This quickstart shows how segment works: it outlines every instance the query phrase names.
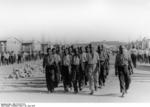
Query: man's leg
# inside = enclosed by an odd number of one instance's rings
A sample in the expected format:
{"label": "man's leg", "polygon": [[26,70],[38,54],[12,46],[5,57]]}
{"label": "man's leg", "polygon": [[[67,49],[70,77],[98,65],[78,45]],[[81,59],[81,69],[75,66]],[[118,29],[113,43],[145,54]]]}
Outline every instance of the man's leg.
{"label": "man's leg", "polygon": [[125,84],[126,92],[128,90],[131,82],[131,80],[128,70],[124,69],[128,72],[125,73]]}
{"label": "man's leg", "polygon": [[94,81],[92,69],[93,69],[91,65],[89,68],[89,85],[91,93],[90,92],[91,96],[94,92]]}
{"label": "man's leg", "polygon": [[49,68],[50,67],[46,67],[46,81],[48,92],[50,91],[50,79],[49,76],[50,78]]}
{"label": "man's leg", "polygon": [[125,83],[125,79],[123,71],[123,70],[122,66],[121,69],[119,66],[118,71],[119,71],[119,75],[120,87],[120,92],[122,93],[122,97],[123,97],[126,91]]}
{"label": "man's leg", "polygon": [[50,76],[50,91],[53,92],[54,90],[54,86],[55,78],[54,69],[51,69],[50,73],[51,71]]}

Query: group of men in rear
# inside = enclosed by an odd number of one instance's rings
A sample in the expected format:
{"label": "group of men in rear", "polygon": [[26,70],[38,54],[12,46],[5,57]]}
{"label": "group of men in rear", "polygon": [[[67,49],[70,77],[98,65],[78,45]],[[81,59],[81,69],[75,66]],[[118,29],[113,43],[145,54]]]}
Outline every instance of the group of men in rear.
{"label": "group of men in rear", "polygon": [[45,55],[43,62],[43,66],[45,70],[46,74],[46,79],[48,92],[50,93],[54,92],[54,90],[59,84],[61,80],[63,82],[64,90],[65,92],[69,92],[70,90],[74,89],[74,93],[77,93],[82,90],[85,86],[89,85],[90,93],[91,95],[95,93],[94,92],[98,90],[98,88],[102,88],[105,84],[106,79],[109,73],[109,53],[103,45],[99,45],[98,47],[95,47],[90,44],[84,47],[74,47],[76,46],[60,47],[48,48],[47,51],[47,55]]}

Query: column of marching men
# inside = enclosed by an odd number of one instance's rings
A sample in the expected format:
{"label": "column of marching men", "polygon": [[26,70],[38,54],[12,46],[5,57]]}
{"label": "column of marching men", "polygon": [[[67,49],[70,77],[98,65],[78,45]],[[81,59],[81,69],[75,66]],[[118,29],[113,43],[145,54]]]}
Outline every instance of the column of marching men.
{"label": "column of marching men", "polygon": [[105,85],[106,79],[109,73],[109,53],[103,45],[101,45],[97,47],[95,47],[90,44],[84,47],[74,47],[76,46],[60,47],[48,48],[47,51],[47,56],[46,54],[43,60],[43,66],[45,70],[47,87],[49,93],[55,92],[54,91],[54,89],[60,85],[58,84],[62,81],[64,89],[64,92],[68,92],[72,90],[74,90],[74,93],[78,93],[80,91],[87,85],[89,85],[90,94],[92,95],[94,92],[98,90],[98,88],[102,88]]}
{"label": "column of marching men", "polygon": [[131,58],[133,62],[134,67],[136,68],[137,64],[138,61],[141,65],[141,63],[145,63],[150,64],[150,49],[145,49],[137,48],[133,45],[131,49],[130,50]]}
{"label": "column of marching men", "polygon": [[44,57],[43,53],[39,52],[41,51],[37,52],[39,51],[30,53],[28,52],[20,52],[16,53],[13,51],[7,51],[5,52],[0,52],[0,66],[13,64],[18,63],[18,64],[22,63],[26,61],[34,61],[40,59],[42,59],[43,55]]}

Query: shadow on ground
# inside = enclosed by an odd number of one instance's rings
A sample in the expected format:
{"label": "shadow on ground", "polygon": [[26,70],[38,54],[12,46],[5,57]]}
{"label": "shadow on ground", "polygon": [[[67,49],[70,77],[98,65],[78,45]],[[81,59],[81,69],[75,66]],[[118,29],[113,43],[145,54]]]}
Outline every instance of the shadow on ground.
{"label": "shadow on ground", "polygon": [[[27,79],[20,79],[18,83],[18,80],[13,80],[13,82],[6,84],[3,86],[14,88],[12,89],[8,89],[7,91],[7,88],[3,90],[0,90],[0,93],[16,93],[14,92],[19,93],[33,93],[48,94],[47,91],[46,86],[46,82],[44,77],[42,78],[41,76],[40,78],[36,77],[34,78],[30,78],[26,80]],[[55,89],[55,92],[51,94],[62,95],[74,95],[83,96],[87,96],[91,97],[94,96],[101,97],[99,96],[112,97],[120,97],[115,93],[104,94],[100,94],[96,95],[98,94],[91,95],[90,96],[89,91],[84,90],[79,92],[78,94],[74,94],[73,90],[73,88],[71,92],[66,92],[68,93],[64,92],[64,91],[62,83],[60,83],[59,87]]]}
{"label": "shadow on ground", "polygon": [[146,82],[150,82],[150,71],[149,73],[150,69],[150,66],[148,65],[138,65],[136,69],[140,71],[141,72],[136,72],[131,76],[133,81],[138,82],[145,83]]}
{"label": "shadow on ground", "polygon": [[141,71],[150,71],[150,66],[148,65],[138,65],[136,69],[140,70]]}

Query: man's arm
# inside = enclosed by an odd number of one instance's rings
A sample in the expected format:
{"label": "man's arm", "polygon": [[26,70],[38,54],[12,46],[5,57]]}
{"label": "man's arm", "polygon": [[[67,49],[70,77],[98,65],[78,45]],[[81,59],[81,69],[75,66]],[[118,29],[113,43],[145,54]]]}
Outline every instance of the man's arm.
{"label": "man's arm", "polygon": [[46,64],[46,56],[44,56],[43,61],[43,68],[45,68]]}
{"label": "man's arm", "polygon": [[118,73],[118,63],[117,65],[118,61],[116,60],[118,60],[117,56],[118,58],[118,55],[116,55],[115,62],[115,74],[117,77]]}
{"label": "man's arm", "polygon": [[130,53],[128,56],[128,61],[132,69],[133,69],[133,64]]}

